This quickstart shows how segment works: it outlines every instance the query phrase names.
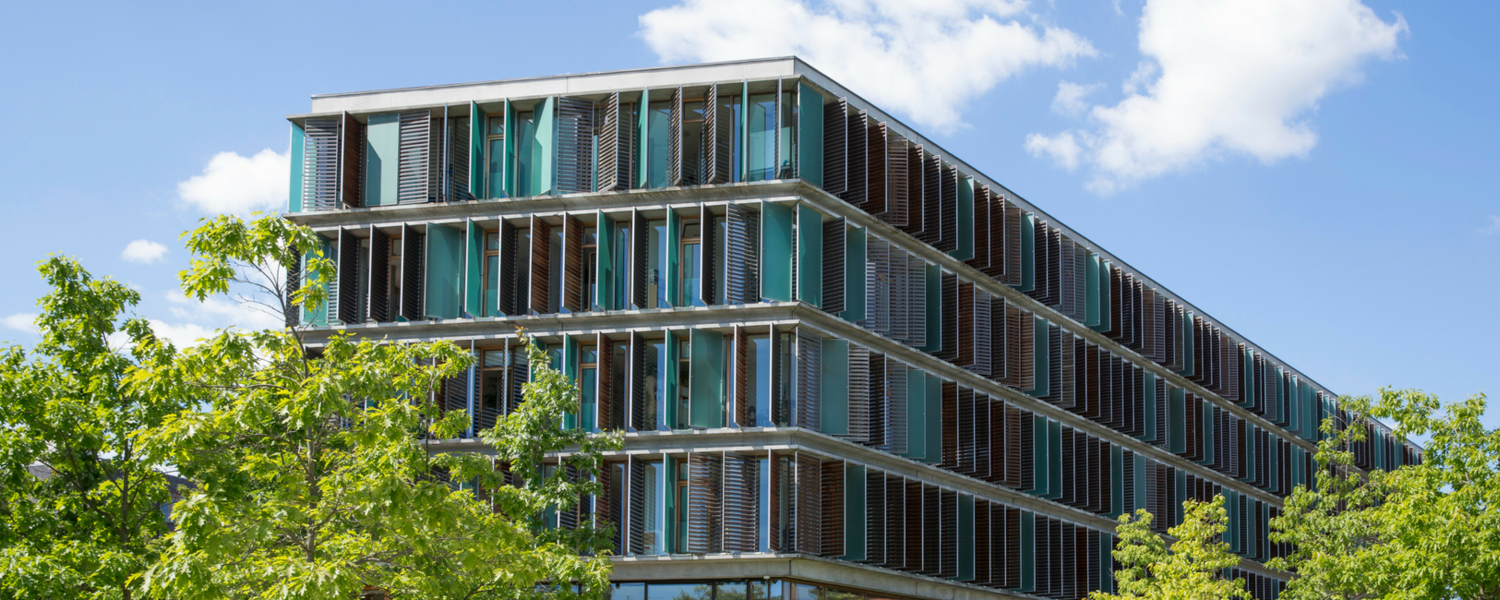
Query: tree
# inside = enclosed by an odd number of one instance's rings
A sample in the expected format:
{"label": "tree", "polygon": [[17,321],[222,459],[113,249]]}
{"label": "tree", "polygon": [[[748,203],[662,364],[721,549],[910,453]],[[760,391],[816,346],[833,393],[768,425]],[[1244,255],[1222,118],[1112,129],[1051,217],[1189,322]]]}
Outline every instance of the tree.
{"label": "tree", "polygon": [[[442,412],[431,398],[435,387],[471,366],[473,355],[449,342],[395,344],[335,335],[316,353],[304,345],[304,331],[291,324],[280,331],[220,331],[200,345],[141,368],[130,377],[131,387],[194,404],[143,437],[148,451],[176,465],[196,486],[173,510],[174,528],[160,559],[144,577],[149,592],[161,598],[321,598],[346,600],[376,588],[396,597],[447,598],[598,597],[606,587],[609,571],[604,532],[588,526],[573,530],[547,529],[538,518],[549,506],[566,511],[599,486],[587,478],[568,478],[568,468],[545,473],[541,462],[550,455],[568,449],[564,462],[585,474],[598,468],[601,450],[619,443],[617,438],[560,429],[560,414],[578,410],[578,390],[533,347],[531,381],[525,386],[526,403],[481,437],[496,449],[496,457],[434,451],[431,440],[457,437],[470,423],[463,411]],[[201,225],[187,240],[195,261],[182,277],[184,293],[199,298],[248,287],[253,302],[276,313],[294,314],[297,306],[320,310],[330,267],[312,231],[273,217],[246,223],[228,215]],[[307,254],[308,286],[286,286],[280,274],[300,261]],[[520,487],[507,485],[495,459],[507,465]]]}
{"label": "tree", "polygon": [[1319,442],[1317,490],[1299,486],[1287,500],[1282,516],[1270,522],[1272,541],[1293,543],[1294,552],[1270,565],[1297,573],[1282,597],[1294,599],[1335,598],[1467,599],[1475,600],[1500,598],[1500,476],[1500,430],[1486,429],[1480,421],[1487,405],[1483,394],[1445,406],[1434,396],[1415,390],[1382,389],[1378,401],[1367,397],[1341,397],[1341,406],[1351,413],[1351,423],[1360,423],[1368,416],[1393,420],[1397,439],[1425,434],[1429,439],[1420,464],[1366,473],[1354,468],[1350,444],[1365,440],[1364,427],[1340,428],[1332,418],[1321,424],[1327,437]]}
{"label": "tree", "polygon": [[1169,547],[1162,538],[1151,530],[1153,515],[1142,508],[1133,515],[1121,515],[1117,532],[1119,539],[1113,554],[1116,565],[1117,594],[1093,591],[1089,597],[1094,600],[1148,599],[1158,600],[1215,600],[1231,598],[1251,599],[1242,579],[1227,580],[1220,577],[1221,572],[1239,563],[1239,558],[1229,552],[1227,544],[1218,540],[1225,530],[1226,516],[1223,497],[1217,496],[1209,502],[1185,501],[1183,505],[1183,522],[1167,532],[1176,540]]}
{"label": "tree", "polygon": [[[146,320],[122,317],[140,298],[137,292],[112,279],[94,279],[75,259],[53,256],[38,267],[51,291],[39,301],[43,311],[37,320],[42,339],[29,355],[20,345],[0,350],[0,522],[0,598],[133,598],[138,578],[156,557],[159,537],[168,527],[162,509],[170,498],[160,458],[143,453],[134,432],[155,427],[184,406],[182,399],[162,397],[127,385],[126,380],[139,361],[154,362],[173,352],[172,346],[156,338]],[[131,346],[128,354],[114,344]]]}

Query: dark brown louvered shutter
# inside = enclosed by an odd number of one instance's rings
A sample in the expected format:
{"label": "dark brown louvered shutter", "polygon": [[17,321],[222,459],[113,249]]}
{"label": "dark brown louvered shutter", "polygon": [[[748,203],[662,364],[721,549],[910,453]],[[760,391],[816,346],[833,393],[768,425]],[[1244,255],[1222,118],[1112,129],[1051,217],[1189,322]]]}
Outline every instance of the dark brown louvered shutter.
{"label": "dark brown louvered shutter", "polygon": [[499,309],[502,314],[509,316],[519,315],[519,305],[528,299],[518,297],[518,285],[517,254],[527,249],[519,248],[519,235],[515,226],[502,218],[499,225]]}
{"label": "dark brown louvered shutter", "polygon": [[365,125],[344,111],[340,119],[338,130],[338,175],[339,179],[338,190],[339,203],[345,208],[362,207],[363,154]]}
{"label": "dark brown louvered shutter", "polygon": [[908,506],[906,496],[906,481],[902,477],[888,473],[885,478],[886,493],[885,504],[886,508],[885,519],[885,566],[895,569],[905,569],[907,554],[906,550]]}
{"label": "dark brown louvered shutter", "polygon": [[686,525],[687,552],[697,554],[721,551],[722,513],[722,454],[694,452],[687,458],[687,521]]}
{"label": "dark brown louvered shutter", "polygon": [[684,185],[684,147],[682,143],[684,112],[683,108],[684,96],[682,88],[678,87],[671,95],[668,124],[668,148],[667,185],[672,187]]}
{"label": "dark brown louvered shutter", "polygon": [[821,395],[822,373],[821,354],[822,336],[815,331],[799,325],[796,329],[796,362],[797,366],[796,393],[797,414],[794,426],[810,429],[816,431],[821,430]]}
{"label": "dark brown louvered shutter", "polygon": [[943,226],[942,188],[944,183],[942,179],[941,159],[937,156],[924,153],[920,160],[923,177],[923,228],[919,239],[941,249]]}
{"label": "dark brown louvered shutter", "polygon": [[628,458],[628,534],[626,542],[628,554],[644,554],[646,549],[645,536],[646,508],[645,504],[646,492],[645,464],[642,459],[633,456]]}
{"label": "dark brown louvered shutter", "polygon": [[794,465],[795,473],[795,523],[793,534],[792,547],[796,552],[815,555],[821,553],[822,533],[822,463],[817,457],[801,452],[796,452]]}
{"label": "dark brown louvered shutter", "polygon": [[[974,361],[973,342],[974,333],[972,327],[974,320],[974,284],[968,281],[958,280],[955,276],[955,303],[945,305],[953,308],[952,328],[954,346],[951,354],[954,364],[965,367],[972,365]],[[945,339],[945,344],[949,341]]]}
{"label": "dark brown louvered shutter", "polygon": [[596,384],[597,420],[598,428],[603,431],[609,431],[624,428],[624,423],[615,421],[616,408],[613,403],[615,402],[613,353],[614,342],[606,334],[597,333],[597,353]]}
{"label": "dark brown louvered shutter", "polygon": [[847,188],[847,169],[849,133],[849,122],[847,118],[847,98],[839,98],[824,105],[823,127],[823,158],[824,164],[823,189],[833,195],[841,196]]}
{"label": "dark brown louvered shutter", "polygon": [[548,313],[550,308],[549,293],[551,288],[549,280],[550,274],[550,259],[551,225],[540,217],[533,215],[530,220],[529,277],[530,310],[534,313]]}
{"label": "dark brown louvered shutter", "polygon": [[582,305],[582,233],[583,227],[579,220],[566,214],[563,218],[563,265],[562,274],[564,279],[560,288],[563,296],[561,303],[562,308],[576,313],[585,309]]}
{"label": "dark brown louvered shutter", "polygon": [[520,339],[506,341],[509,352],[509,366],[507,370],[507,403],[505,414],[514,413],[524,400],[524,387],[529,379],[529,361],[527,349]]}
{"label": "dark brown louvered shutter", "polygon": [[1013,286],[1020,286],[1022,282],[1022,233],[1023,221],[1021,209],[1014,204],[1007,200],[1003,211],[1004,225],[1004,233],[1005,271],[1001,282]]}
{"label": "dark brown louvered shutter", "polygon": [[[621,148],[620,138],[624,127],[621,123],[622,114],[620,92],[613,92],[604,101],[604,120],[601,125],[598,143],[598,191],[604,192],[629,189],[629,169],[621,164],[621,153],[631,151]],[[705,131],[709,129],[708,118],[706,115]]]}
{"label": "dark brown louvered shutter", "polygon": [[759,521],[760,505],[757,496],[759,488],[759,457],[726,452],[723,456],[722,511],[722,552],[754,552],[758,550],[756,525]]}
{"label": "dark brown louvered shutter", "polygon": [[338,257],[336,274],[339,292],[336,307],[337,319],[347,325],[360,323],[362,320],[359,315],[360,303],[360,251],[359,238],[354,235],[352,230],[341,228],[338,233]]}
{"label": "dark brown louvered shutter", "polygon": [[709,85],[705,93],[703,104],[702,153],[703,159],[701,184],[720,184],[729,182],[729,145],[727,137],[727,123],[733,123],[728,106],[720,109],[717,97],[717,85]]}
{"label": "dark brown louvered shutter", "polygon": [[835,315],[845,310],[846,252],[846,242],[847,220],[844,216],[822,223],[823,242],[822,275],[822,310]]}
{"label": "dark brown louvered shutter", "polygon": [[751,346],[749,335],[743,326],[736,325],[733,330],[733,386],[732,395],[734,404],[733,419],[734,424],[740,427],[750,427],[755,426],[754,420],[755,410],[751,404],[753,400],[749,397],[748,379],[751,356]]}
{"label": "dark brown louvered shutter", "polygon": [[759,214],[740,205],[731,204],[727,206],[727,217],[728,231],[726,269],[728,304],[751,304],[759,302],[758,276],[759,264],[758,238],[759,234]]}
{"label": "dark brown louvered shutter", "polygon": [[864,523],[864,562],[876,565],[883,565],[886,561],[886,493],[885,475],[880,471],[867,468],[864,473],[863,481],[847,481],[847,485],[864,485],[865,508]]}
{"label": "dark brown louvered shutter", "polygon": [[904,481],[905,510],[904,514],[905,537],[902,543],[905,553],[903,568],[910,571],[923,571],[925,552],[924,547],[926,539],[924,533],[926,528],[927,518],[925,507],[927,503],[924,492],[924,486],[920,481],[908,479]]}
{"label": "dark brown louvered shutter", "polygon": [[423,259],[424,235],[409,225],[403,225],[402,247],[402,286],[401,315],[409,321],[422,320],[422,295],[421,291],[425,266]]}
{"label": "dark brown louvered shutter", "polygon": [[389,300],[390,254],[390,237],[377,227],[370,225],[369,266],[368,280],[370,287],[368,306],[368,318],[377,322],[387,322],[392,320],[388,304]]}
{"label": "dark brown louvered shutter", "polygon": [[990,239],[989,229],[991,222],[989,213],[991,205],[989,201],[990,193],[988,185],[976,183],[973,195],[973,223],[974,257],[964,261],[979,270],[988,274],[990,255],[989,247]]}
{"label": "dark brown louvered shutter", "polygon": [[772,451],[768,457],[767,463],[769,471],[768,478],[769,513],[767,520],[769,530],[768,547],[771,552],[783,552],[791,549],[782,531],[788,524],[783,522],[783,507],[788,505],[795,506],[795,502],[788,502],[788,495],[796,492],[791,489],[786,489],[794,483],[794,478],[787,477],[788,457]]}
{"label": "dark brown louvered shutter", "polygon": [[445,162],[447,158],[447,146],[445,138],[447,132],[446,121],[447,107],[445,106],[441,113],[436,110],[429,111],[428,126],[428,137],[426,198],[428,202],[439,202],[445,200]]}
{"label": "dark brown louvered shutter", "polygon": [[904,228],[908,226],[910,217],[909,144],[903,137],[886,128],[886,157],[885,163],[888,204],[881,218],[886,222],[897,227]]}
{"label": "dark brown louvered shutter", "polygon": [[845,541],[845,529],[844,500],[846,483],[854,483],[845,481],[845,463],[839,460],[828,460],[821,463],[820,499],[821,523],[820,555],[827,557],[838,558],[846,554]]}
{"label": "dark brown louvered shutter", "polygon": [[919,239],[925,240],[924,233],[926,218],[926,175],[923,160],[925,155],[922,145],[908,142],[907,164],[907,182],[908,198],[907,223],[903,229]]}
{"label": "dark brown louvered shutter", "polygon": [[845,180],[845,189],[838,195],[847,202],[859,208],[864,208],[867,199],[868,181],[867,177],[868,159],[867,154],[868,116],[866,111],[860,110],[847,115],[847,152]]}
{"label": "dark brown louvered shutter", "polygon": [[303,265],[304,255],[293,245],[289,245],[287,250],[291,257],[290,262],[284,264],[285,271],[284,294],[282,300],[282,307],[285,327],[293,327],[300,325],[300,316],[301,306],[292,303],[295,294],[301,289],[303,278]]}
{"label": "dark brown louvered shutter", "polygon": [[890,154],[887,147],[888,133],[886,123],[868,122],[865,135],[866,140],[864,156],[866,160],[865,175],[866,196],[862,207],[867,213],[883,218],[889,209],[887,182],[887,162]]}
{"label": "dark brown louvered shutter", "polygon": [[848,352],[847,362],[848,384],[847,392],[848,398],[848,433],[843,437],[857,443],[866,444],[871,442],[871,416],[869,396],[871,386],[869,356],[869,350],[850,342]]}
{"label": "dark brown louvered shutter", "polygon": [[630,426],[638,431],[655,430],[655,423],[647,423],[647,415],[652,404],[656,399],[648,396],[649,391],[646,387],[646,380],[648,373],[646,367],[646,349],[644,340],[639,332],[631,332],[629,344],[630,364]]}
{"label": "dark brown louvered shutter", "polygon": [[628,278],[630,287],[629,296],[634,309],[658,308],[654,303],[655,298],[648,298],[647,294],[649,273],[649,222],[639,210],[632,210],[629,261],[631,271]]}
{"label": "dark brown louvered shutter", "polygon": [[444,171],[446,176],[444,200],[450,202],[466,201],[474,199],[469,190],[470,167],[471,125],[470,116],[451,116],[457,112],[450,107],[444,137],[446,146]]}

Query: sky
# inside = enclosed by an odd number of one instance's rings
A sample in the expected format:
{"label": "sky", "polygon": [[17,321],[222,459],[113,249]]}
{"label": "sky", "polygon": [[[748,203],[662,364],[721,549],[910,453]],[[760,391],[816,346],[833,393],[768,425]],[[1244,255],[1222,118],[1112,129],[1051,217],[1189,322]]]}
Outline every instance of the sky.
{"label": "sky", "polygon": [[276,325],[223,299],[201,304],[177,294],[177,273],[189,264],[179,236],[208,215],[285,207],[289,115],[309,111],[311,94],[489,80],[796,54],[1334,392],[1371,395],[1383,386],[1423,389],[1453,401],[1500,385],[1500,277],[1493,265],[1500,257],[1499,121],[1493,99],[1500,95],[1500,47],[1488,25],[1500,18],[1500,2],[1385,0],[666,0],[651,2],[328,3],[263,1],[251,3],[6,3],[0,13],[0,193],[8,222],[0,243],[0,342],[35,343],[36,299],[47,293],[35,266],[53,252],[77,257],[93,274],[114,276],[141,291],[137,313],[180,344],[220,327]]}

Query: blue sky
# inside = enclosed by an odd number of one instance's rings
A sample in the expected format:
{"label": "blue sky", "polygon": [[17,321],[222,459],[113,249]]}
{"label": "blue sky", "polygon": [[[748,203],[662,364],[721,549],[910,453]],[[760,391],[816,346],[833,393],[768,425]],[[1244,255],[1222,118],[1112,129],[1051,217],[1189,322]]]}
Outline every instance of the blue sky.
{"label": "blue sky", "polygon": [[[1266,349],[1340,393],[1373,393],[1379,386],[1420,387],[1450,400],[1497,388],[1500,320],[1493,309],[1500,287],[1492,265],[1500,255],[1500,187],[1497,46],[1486,25],[1500,18],[1497,3],[1323,0],[1126,0],[1046,1],[950,0],[912,4],[890,0],[663,1],[659,2],[348,3],[10,4],[0,10],[0,174],[10,226],[1,238],[0,340],[33,343],[27,322],[44,290],[34,265],[53,251],[78,256],[91,271],[132,283],[144,294],[139,312],[178,337],[244,320],[243,312],[224,302],[204,306],[171,297],[187,258],[178,238],[212,207],[273,201],[255,184],[275,179],[289,137],[284,115],[307,111],[310,94],[641,67],[666,63],[797,53]],[[224,152],[218,174],[181,188]]]}

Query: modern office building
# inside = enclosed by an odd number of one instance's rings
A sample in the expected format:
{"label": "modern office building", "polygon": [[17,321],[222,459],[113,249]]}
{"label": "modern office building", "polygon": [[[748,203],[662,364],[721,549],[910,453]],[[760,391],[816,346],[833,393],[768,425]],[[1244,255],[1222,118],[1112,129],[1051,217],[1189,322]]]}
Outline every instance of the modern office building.
{"label": "modern office building", "polygon": [[[470,411],[480,429],[518,405],[527,372],[515,328],[533,333],[581,388],[580,410],[564,426],[627,432],[601,475],[607,493],[555,518],[563,528],[593,519],[615,524],[615,600],[848,598],[979,600],[1011,596],[1074,599],[1111,587],[1114,516],[1146,507],[1162,532],[1181,519],[1180,501],[1226,496],[1230,526],[1224,540],[1244,559],[1233,572],[1261,599],[1276,597],[1288,577],[1263,565],[1286,549],[1268,540],[1268,524],[1293,486],[1313,482],[1318,423],[1339,412],[1335,394],[970,165],[796,58],[760,60],[313,96],[310,114],[292,116],[292,190],[286,217],[321,232],[339,268],[327,308],[289,316],[313,327],[313,338],[340,331],[397,341],[447,339],[473,350],[479,366],[442,390],[444,409]],[[1361,469],[1387,468],[1420,460],[1420,449],[1399,443],[1380,423],[1343,423],[1371,434],[1356,450]],[[442,447],[484,451],[482,442],[461,438]]]}

